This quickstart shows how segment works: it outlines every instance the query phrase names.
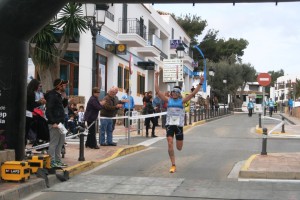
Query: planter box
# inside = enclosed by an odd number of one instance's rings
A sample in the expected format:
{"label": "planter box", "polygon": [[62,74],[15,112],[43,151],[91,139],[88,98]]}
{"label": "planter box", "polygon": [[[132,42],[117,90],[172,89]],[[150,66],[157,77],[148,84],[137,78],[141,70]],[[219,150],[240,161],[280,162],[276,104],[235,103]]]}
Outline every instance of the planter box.
{"label": "planter box", "polygon": [[[2,165],[4,162],[9,161],[14,161],[15,159],[15,150],[11,149],[8,149],[4,150],[0,150],[0,165]],[[0,183],[1,181],[1,167],[0,168]]]}
{"label": "planter box", "polygon": [[15,150],[11,149],[7,149],[5,150],[1,150],[0,153],[0,163],[6,162],[7,161],[11,161],[15,160]]}

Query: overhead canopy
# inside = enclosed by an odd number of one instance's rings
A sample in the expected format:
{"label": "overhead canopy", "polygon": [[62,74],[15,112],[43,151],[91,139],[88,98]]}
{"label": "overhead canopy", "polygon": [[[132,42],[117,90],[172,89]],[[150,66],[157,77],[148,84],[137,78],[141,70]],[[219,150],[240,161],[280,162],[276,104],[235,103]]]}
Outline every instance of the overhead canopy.
{"label": "overhead canopy", "polygon": [[300,0],[280,0],[276,1],[272,0],[234,0],[236,1],[230,0],[108,0],[110,1],[104,0],[78,0],[75,2],[80,2],[84,3],[88,2],[89,3],[156,3],[161,4],[170,3],[196,3],[230,3],[234,4],[241,3],[263,3],[268,2],[273,3],[286,2],[296,2]]}

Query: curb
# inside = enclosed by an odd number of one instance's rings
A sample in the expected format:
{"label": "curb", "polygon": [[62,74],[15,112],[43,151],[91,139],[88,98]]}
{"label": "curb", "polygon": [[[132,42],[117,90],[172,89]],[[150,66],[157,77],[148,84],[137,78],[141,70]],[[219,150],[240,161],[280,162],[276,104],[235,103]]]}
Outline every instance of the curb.
{"label": "curb", "polygon": [[[255,132],[259,134],[263,134],[263,128],[259,128],[259,125],[256,125]],[[288,134],[286,133],[287,132],[283,133],[277,131],[273,131],[272,134]]]}
{"label": "curb", "polygon": [[263,170],[255,169],[255,167],[252,169],[250,169],[250,166],[260,154],[254,154],[252,155],[251,155],[242,167],[239,173],[239,178],[246,179],[280,179],[299,180],[300,178],[300,172],[293,170],[295,171],[284,171],[270,170],[266,169],[269,167],[265,166],[267,167]]}
{"label": "curb", "polygon": [[281,114],[279,115],[285,119],[283,120],[285,120],[294,125],[295,125],[297,124],[293,122],[293,121],[286,117]]}
{"label": "curb", "polygon": [[[134,146],[126,147],[118,149],[113,155],[107,158],[97,161],[85,161],[83,162],[67,168],[64,168],[64,170],[69,172],[69,178],[74,177],[74,176],[92,169],[113,159],[119,157],[133,153],[148,148],[142,145],[136,145]],[[18,188],[8,189],[2,192],[0,192],[0,199],[10,200],[11,199],[22,199],[29,196],[31,194],[42,191],[43,190],[48,188],[44,179],[40,178],[33,178],[34,180],[31,179],[30,182],[26,182],[22,184],[19,185]],[[50,174],[52,175],[48,175],[49,185],[50,187],[56,184],[62,182],[57,179],[55,174]],[[35,174],[32,175],[35,177]]]}
{"label": "curb", "polygon": [[118,149],[113,155],[107,158],[97,161],[85,161],[76,165],[69,167],[65,168],[64,170],[68,171],[69,173],[70,178],[81,173],[88,171],[98,166],[116,158],[119,157],[126,155],[142,150],[146,149],[146,147],[142,145],[134,145],[136,146],[127,147]]}

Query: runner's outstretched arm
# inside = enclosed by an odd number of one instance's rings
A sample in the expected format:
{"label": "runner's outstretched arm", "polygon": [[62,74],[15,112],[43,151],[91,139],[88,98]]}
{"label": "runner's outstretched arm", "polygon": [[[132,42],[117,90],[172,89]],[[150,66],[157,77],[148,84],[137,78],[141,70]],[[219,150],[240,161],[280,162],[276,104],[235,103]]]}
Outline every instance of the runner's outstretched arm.
{"label": "runner's outstretched arm", "polygon": [[195,94],[197,94],[201,87],[203,83],[204,79],[204,78],[202,75],[200,78],[200,82],[192,93],[191,93],[183,99],[183,103],[185,103],[195,96]]}
{"label": "runner's outstretched arm", "polygon": [[168,97],[165,96],[164,93],[159,90],[158,81],[159,71],[156,71],[155,74],[155,81],[154,79],[155,86],[155,90],[158,96],[161,100],[165,102],[168,101]]}

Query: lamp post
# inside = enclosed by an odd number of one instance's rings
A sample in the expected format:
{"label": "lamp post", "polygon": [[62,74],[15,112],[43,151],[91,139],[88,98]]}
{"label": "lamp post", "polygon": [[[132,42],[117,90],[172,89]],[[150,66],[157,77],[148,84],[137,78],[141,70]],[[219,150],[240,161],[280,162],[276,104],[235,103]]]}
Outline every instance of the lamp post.
{"label": "lamp post", "polygon": [[225,113],[225,109],[226,97],[225,99],[226,95],[226,91],[227,81],[226,79],[223,79],[223,82],[225,86],[224,89],[225,87],[224,92],[224,115]]}
{"label": "lamp post", "polygon": [[100,35],[101,29],[102,27],[105,22],[106,11],[108,10],[109,6],[106,4],[96,4],[86,3],[88,4],[84,4],[85,13],[87,21],[87,24],[91,31],[92,37],[93,48],[92,51],[92,87],[94,87],[97,85],[96,82],[96,37],[99,32]]}
{"label": "lamp post", "polygon": [[[185,49],[182,43],[179,43],[177,47],[176,46],[176,51],[177,57],[178,59],[182,59],[184,56],[184,51]],[[176,80],[176,86],[179,86],[178,79],[178,69],[179,71],[178,66],[177,64],[176,71],[176,77],[177,75]]]}
{"label": "lamp post", "polygon": [[211,102],[210,100],[211,108],[212,110],[213,108],[213,99],[212,94],[213,96],[212,87],[213,78],[215,74],[215,70],[211,67],[209,69],[209,74],[211,82],[210,85],[210,94]]}

